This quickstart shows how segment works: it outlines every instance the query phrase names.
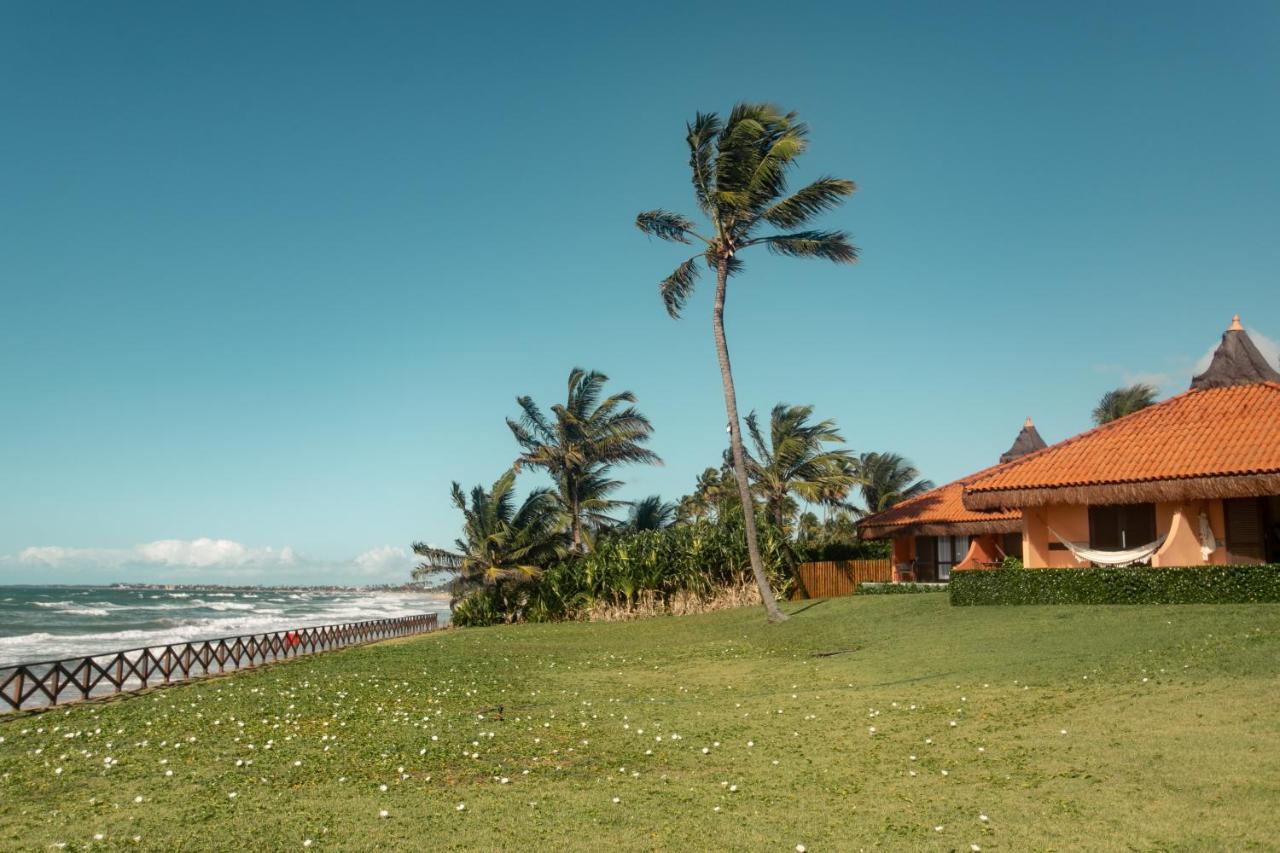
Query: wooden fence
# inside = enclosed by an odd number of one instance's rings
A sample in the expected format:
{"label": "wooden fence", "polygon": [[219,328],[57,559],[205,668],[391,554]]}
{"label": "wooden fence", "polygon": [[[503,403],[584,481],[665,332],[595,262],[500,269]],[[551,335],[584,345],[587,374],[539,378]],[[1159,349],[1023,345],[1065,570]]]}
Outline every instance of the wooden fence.
{"label": "wooden fence", "polygon": [[148,647],[61,660],[0,667],[0,712],[45,707],[137,690],[258,666],[264,663],[356,645],[367,642],[428,632],[437,629],[437,614],[422,614],[393,618],[278,631]]}
{"label": "wooden fence", "polygon": [[893,568],[891,559],[885,559],[829,561],[802,563],[796,567],[798,581],[792,595],[793,599],[834,597],[854,594],[860,582],[891,582],[893,578]]}

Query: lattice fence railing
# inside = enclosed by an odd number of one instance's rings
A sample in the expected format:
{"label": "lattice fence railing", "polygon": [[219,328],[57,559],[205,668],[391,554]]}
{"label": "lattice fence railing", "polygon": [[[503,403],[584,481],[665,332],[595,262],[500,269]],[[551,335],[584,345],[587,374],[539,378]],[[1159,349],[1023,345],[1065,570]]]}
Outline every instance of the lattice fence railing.
{"label": "lattice fence railing", "polygon": [[438,628],[437,614],[421,614],[402,617],[278,631],[155,646],[59,660],[0,667],[0,712],[52,706],[244,669],[270,662],[379,640],[428,632]]}

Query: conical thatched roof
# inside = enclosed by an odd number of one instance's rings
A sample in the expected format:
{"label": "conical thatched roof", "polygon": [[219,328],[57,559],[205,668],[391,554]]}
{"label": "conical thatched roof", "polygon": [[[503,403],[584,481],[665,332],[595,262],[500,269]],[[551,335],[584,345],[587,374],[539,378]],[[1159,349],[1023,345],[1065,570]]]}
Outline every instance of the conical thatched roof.
{"label": "conical thatched roof", "polygon": [[1015,440],[1008,450],[999,457],[1000,463],[1006,463],[1032,452],[1043,449],[1048,446],[1038,432],[1031,418],[1028,417]]}
{"label": "conical thatched roof", "polygon": [[1267,362],[1240,323],[1240,318],[1236,314],[1230,327],[1223,334],[1221,343],[1215,352],[1210,365],[1205,372],[1193,378],[1190,389],[1199,390],[1262,382],[1280,382],[1280,372]]}

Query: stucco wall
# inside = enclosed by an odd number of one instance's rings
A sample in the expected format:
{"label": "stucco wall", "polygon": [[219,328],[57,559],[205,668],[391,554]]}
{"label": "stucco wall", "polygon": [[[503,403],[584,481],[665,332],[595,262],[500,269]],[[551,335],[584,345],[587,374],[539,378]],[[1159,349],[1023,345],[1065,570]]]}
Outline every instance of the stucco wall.
{"label": "stucco wall", "polygon": [[1052,528],[1061,537],[1071,542],[1087,543],[1089,539],[1088,510],[1085,505],[1054,505],[1025,509],[1023,513],[1023,564],[1029,568],[1073,568],[1082,566],[1048,529]]}
{"label": "stucco wall", "polygon": [[[1226,563],[1225,527],[1222,500],[1157,503],[1155,510],[1157,535],[1167,535],[1168,539],[1152,560],[1153,566],[1183,566],[1204,564],[1200,549],[1200,511],[1206,511],[1218,546],[1207,562],[1214,564]],[[1069,568],[1087,565],[1077,562],[1070,551],[1056,547],[1060,544],[1049,528],[1068,541],[1085,544],[1089,541],[1088,507],[1084,505],[1054,505],[1025,509],[1023,513],[1023,541],[1024,563],[1029,568]]]}
{"label": "stucco wall", "polygon": [[1200,529],[1200,516],[1203,511],[1207,515],[1217,546],[1207,562],[1211,564],[1222,564],[1226,562],[1225,529],[1222,500],[1157,503],[1156,508],[1157,533],[1168,537],[1165,543],[1152,559],[1152,566],[1185,566],[1206,564],[1201,550]]}

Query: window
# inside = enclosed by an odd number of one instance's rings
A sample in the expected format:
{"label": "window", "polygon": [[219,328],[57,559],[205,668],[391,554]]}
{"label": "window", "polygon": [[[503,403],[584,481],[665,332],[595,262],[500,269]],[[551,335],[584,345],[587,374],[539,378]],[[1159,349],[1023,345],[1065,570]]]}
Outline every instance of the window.
{"label": "window", "polygon": [[1003,534],[1001,544],[1001,549],[1007,557],[1015,557],[1022,560],[1022,534],[1019,532]]}
{"label": "window", "polygon": [[1140,547],[1156,540],[1156,531],[1154,503],[1141,504],[1089,506],[1089,527],[1090,547],[1099,550],[1123,550]]}
{"label": "window", "polygon": [[1235,564],[1255,564],[1280,560],[1280,497],[1229,499],[1224,501],[1226,533],[1227,562]]}
{"label": "window", "polygon": [[968,536],[917,536],[916,541],[916,566],[917,580],[924,582],[940,582],[949,580],[952,568],[964,559],[967,554],[970,542]]}

